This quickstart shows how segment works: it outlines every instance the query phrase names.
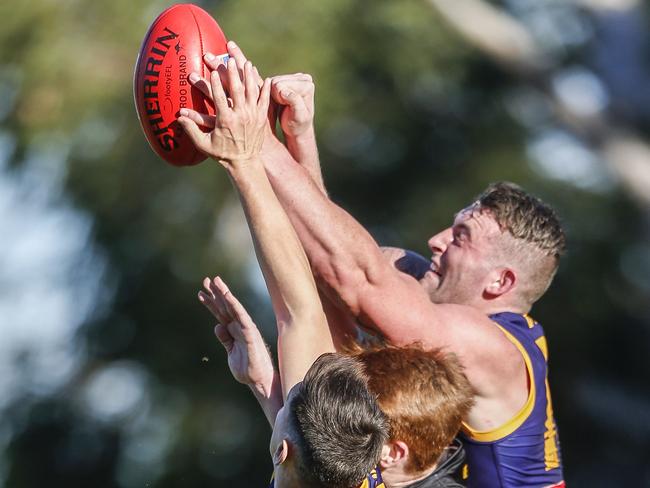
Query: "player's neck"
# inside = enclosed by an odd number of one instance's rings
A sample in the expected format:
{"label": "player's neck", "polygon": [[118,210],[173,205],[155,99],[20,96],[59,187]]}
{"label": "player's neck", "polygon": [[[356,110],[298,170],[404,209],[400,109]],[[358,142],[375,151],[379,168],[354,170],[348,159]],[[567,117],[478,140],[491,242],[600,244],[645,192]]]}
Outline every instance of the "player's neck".
{"label": "player's neck", "polygon": [[435,471],[437,464],[419,473],[406,473],[404,470],[402,465],[395,465],[385,468],[383,468],[381,472],[383,481],[388,488],[395,488],[406,487],[429,476],[429,475]]}
{"label": "player's neck", "polygon": [[514,303],[512,300],[498,299],[492,300],[482,300],[474,306],[486,315],[490,315],[503,312],[509,312],[521,314],[526,314],[529,310],[531,308],[520,303]]}

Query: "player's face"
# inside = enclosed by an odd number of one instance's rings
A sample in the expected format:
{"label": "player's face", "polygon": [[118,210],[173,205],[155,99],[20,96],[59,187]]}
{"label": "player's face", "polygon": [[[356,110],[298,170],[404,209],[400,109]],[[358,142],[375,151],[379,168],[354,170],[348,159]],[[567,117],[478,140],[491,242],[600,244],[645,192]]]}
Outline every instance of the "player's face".
{"label": "player's face", "polygon": [[431,263],[431,267],[422,277],[419,281],[433,300],[440,284],[440,275],[439,273],[441,257],[453,240],[453,233],[452,226],[440,232],[429,239],[428,244],[432,252]]}
{"label": "player's face", "polygon": [[497,223],[487,212],[482,212],[476,203],[458,213],[455,218],[453,226],[434,236],[428,241],[432,252],[432,270],[425,285],[433,302],[438,303],[453,303],[471,305],[478,303],[489,280],[488,275],[492,269],[493,257],[501,232]]}

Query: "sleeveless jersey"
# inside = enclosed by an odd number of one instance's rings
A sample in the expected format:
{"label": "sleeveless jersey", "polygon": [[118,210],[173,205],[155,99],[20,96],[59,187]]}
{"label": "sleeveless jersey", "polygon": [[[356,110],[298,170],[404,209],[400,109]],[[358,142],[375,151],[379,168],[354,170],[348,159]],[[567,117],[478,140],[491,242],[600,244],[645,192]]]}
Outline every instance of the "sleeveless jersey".
{"label": "sleeveless jersey", "polygon": [[542,326],[529,317],[508,312],[491,315],[490,319],[496,322],[508,339],[518,348],[524,359],[528,375],[529,393],[526,403],[518,413],[506,424],[494,430],[485,432],[474,431],[465,423],[460,435],[465,445],[469,466],[468,488],[525,488],[560,487],[564,485],[558,434],[553,412],[547,373],[547,346]]}

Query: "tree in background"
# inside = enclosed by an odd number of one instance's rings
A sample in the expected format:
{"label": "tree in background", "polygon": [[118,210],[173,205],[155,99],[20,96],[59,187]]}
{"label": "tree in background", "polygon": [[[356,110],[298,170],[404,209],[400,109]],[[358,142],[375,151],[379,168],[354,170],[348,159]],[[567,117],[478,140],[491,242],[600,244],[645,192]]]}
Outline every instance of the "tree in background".
{"label": "tree in background", "polygon": [[[555,205],[567,224],[571,250],[554,285],[533,313],[549,333],[555,407],[562,435],[567,481],[576,486],[640,485],[650,479],[648,410],[650,257],[650,186],[649,123],[647,11],[635,0],[502,0],[391,0],[275,1],[233,0],[201,3],[267,75],[301,71],[313,74],[317,88],[317,126],[323,170],[330,194],[368,226],[383,245],[406,245],[426,255],[426,239],[491,180],[512,179]],[[209,163],[179,170],[156,159],[141,133],[132,103],[131,75],[142,37],[166,2],[12,0],[0,4],[0,221],[0,391],[0,484],[17,488],[43,486],[263,486],[271,472],[266,446],[267,426],[247,392],[231,380],[208,318],[196,301],[202,277],[220,272],[257,317],[270,317],[242,214],[223,174]],[[265,331],[273,344],[272,327]]]}

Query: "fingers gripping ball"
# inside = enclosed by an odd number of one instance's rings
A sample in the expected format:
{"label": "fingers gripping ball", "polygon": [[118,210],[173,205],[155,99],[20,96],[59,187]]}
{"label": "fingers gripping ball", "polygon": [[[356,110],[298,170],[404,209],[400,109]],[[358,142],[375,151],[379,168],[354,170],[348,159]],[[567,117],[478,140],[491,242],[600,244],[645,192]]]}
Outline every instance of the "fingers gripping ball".
{"label": "fingers gripping ball", "polygon": [[193,72],[201,73],[208,78],[209,72],[203,61],[203,55],[208,52],[227,58],[226,38],[216,21],[206,12],[197,6],[189,4],[177,4],[165,10],[155,19],[145,37],[139,53],[134,72],[134,97],[137,113],[146,138],[154,151],[167,162],[176,166],[196,165],[207,157],[197,150],[176,120],[180,109],[187,108],[214,115],[214,109],[211,102],[196,88],[189,83],[188,75]]}

